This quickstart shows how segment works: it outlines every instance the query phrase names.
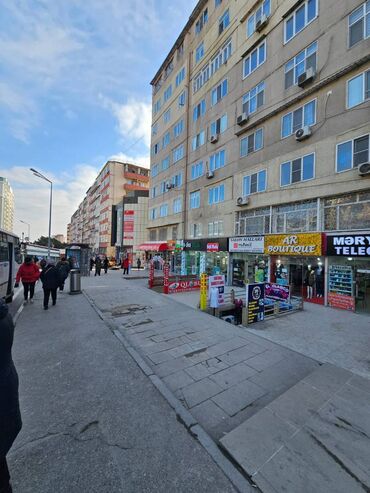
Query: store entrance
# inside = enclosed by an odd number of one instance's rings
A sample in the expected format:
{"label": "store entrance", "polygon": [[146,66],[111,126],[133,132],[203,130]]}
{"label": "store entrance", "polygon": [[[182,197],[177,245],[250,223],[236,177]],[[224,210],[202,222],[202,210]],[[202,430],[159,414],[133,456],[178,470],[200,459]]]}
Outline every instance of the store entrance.
{"label": "store entrance", "polygon": [[370,268],[367,269],[365,266],[359,266],[356,271],[355,286],[355,303],[356,311],[360,313],[365,313],[370,314]]}

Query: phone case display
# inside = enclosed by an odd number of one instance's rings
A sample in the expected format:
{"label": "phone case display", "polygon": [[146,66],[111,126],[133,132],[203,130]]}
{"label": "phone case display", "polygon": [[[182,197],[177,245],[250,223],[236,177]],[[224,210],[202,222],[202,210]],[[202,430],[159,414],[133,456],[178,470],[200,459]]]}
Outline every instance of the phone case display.
{"label": "phone case display", "polygon": [[353,296],[353,275],[351,266],[337,265],[331,265],[329,268],[329,290],[331,293],[335,293],[349,296]]}

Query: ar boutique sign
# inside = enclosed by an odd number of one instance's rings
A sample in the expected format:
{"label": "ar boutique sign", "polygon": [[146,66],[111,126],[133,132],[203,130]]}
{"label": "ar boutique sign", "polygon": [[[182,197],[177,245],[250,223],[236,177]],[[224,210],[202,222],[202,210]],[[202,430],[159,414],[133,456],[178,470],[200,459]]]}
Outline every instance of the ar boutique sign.
{"label": "ar boutique sign", "polygon": [[257,283],[255,284],[248,284],[246,288],[247,290],[246,296],[247,302],[247,323],[250,324],[265,320],[264,319],[265,303],[264,304],[265,291],[265,287],[264,283]]}
{"label": "ar boutique sign", "polygon": [[280,255],[303,256],[320,256],[322,253],[322,237],[321,233],[301,233],[303,234],[283,235],[267,235],[265,238],[265,253],[271,255]]}
{"label": "ar boutique sign", "polygon": [[370,257],[370,233],[363,235],[343,235],[327,236],[327,256],[336,256],[359,257]]}
{"label": "ar boutique sign", "polygon": [[229,252],[236,253],[242,253],[240,252],[249,253],[264,253],[264,236],[245,236],[243,237],[233,237],[229,239]]}

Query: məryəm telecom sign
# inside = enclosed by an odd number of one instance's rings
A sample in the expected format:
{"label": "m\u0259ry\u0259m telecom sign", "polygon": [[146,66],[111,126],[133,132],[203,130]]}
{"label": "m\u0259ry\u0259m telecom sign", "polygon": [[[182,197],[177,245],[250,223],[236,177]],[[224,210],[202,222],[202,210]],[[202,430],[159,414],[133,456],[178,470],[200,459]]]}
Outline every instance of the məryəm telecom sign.
{"label": "m\u0259ry\u0259m telecom sign", "polygon": [[327,243],[326,252],[327,256],[337,256],[360,257],[370,257],[370,233],[363,235],[356,234],[356,235],[351,234],[349,235],[340,235],[326,236]]}

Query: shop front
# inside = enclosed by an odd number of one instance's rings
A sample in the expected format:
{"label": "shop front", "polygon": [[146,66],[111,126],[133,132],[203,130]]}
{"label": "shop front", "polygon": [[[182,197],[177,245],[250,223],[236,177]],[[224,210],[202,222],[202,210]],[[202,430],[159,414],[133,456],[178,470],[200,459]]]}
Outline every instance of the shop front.
{"label": "shop front", "polygon": [[293,296],[303,297],[305,301],[321,304],[323,305],[325,301],[325,264],[323,255],[323,235],[320,233],[300,233],[296,234],[283,234],[269,235],[265,236],[265,255],[268,255],[270,259],[270,281],[280,285],[289,285]]}
{"label": "shop front", "polygon": [[233,237],[229,238],[230,268],[230,284],[234,286],[242,287],[247,284],[265,282],[269,281],[269,257],[264,254],[264,236],[243,236],[241,237]]}
{"label": "shop front", "polygon": [[199,275],[204,272],[210,275],[225,275],[226,280],[228,273],[228,262],[229,258],[227,238],[219,238],[215,239],[184,240],[183,244],[183,251],[181,257],[181,273],[184,275]]}
{"label": "shop front", "polygon": [[365,233],[333,234],[328,234],[326,238],[326,250],[328,266],[328,279],[327,283],[328,295],[328,305],[334,307],[362,313],[370,314],[370,232]]}

